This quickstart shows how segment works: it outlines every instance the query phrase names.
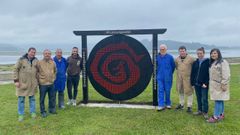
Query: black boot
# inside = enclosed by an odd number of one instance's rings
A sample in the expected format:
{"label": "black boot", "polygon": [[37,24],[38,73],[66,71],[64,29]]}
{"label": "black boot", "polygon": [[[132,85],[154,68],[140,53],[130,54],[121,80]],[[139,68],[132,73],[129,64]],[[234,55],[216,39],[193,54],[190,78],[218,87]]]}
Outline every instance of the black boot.
{"label": "black boot", "polygon": [[177,110],[183,110],[184,106],[180,104],[174,109]]}
{"label": "black boot", "polygon": [[191,107],[187,107],[187,113],[192,113],[192,108]]}

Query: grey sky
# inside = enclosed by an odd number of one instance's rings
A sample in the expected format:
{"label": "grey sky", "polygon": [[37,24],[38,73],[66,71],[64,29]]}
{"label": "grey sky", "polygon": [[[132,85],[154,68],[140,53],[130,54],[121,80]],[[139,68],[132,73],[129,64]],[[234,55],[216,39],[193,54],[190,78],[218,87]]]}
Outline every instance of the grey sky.
{"label": "grey sky", "polygon": [[74,44],[80,42],[80,37],[73,36],[72,30],[115,29],[162,28],[167,28],[168,30],[165,35],[159,36],[159,39],[168,39],[189,42],[198,42],[223,46],[238,46],[240,43],[240,0],[174,0],[93,0],[11,0],[0,0],[0,43],[22,44],[33,43],[65,43]]}

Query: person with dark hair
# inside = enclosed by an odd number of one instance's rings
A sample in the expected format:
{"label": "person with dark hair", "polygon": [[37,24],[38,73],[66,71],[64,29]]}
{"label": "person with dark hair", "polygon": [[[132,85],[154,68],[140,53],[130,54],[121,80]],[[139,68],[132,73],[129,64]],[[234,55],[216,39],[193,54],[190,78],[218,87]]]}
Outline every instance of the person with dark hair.
{"label": "person with dark hair", "polygon": [[56,65],[57,70],[56,79],[54,82],[54,86],[55,94],[56,97],[58,93],[58,106],[60,109],[64,109],[65,108],[64,103],[64,93],[66,81],[66,75],[67,65],[67,61],[62,55],[62,51],[61,49],[57,49],[55,53],[56,55],[53,59]]}
{"label": "person with dark hair", "polygon": [[191,84],[195,89],[197,100],[198,107],[198,111],[193,114],[195,115],[203,115],[206,120],[208,117],[208,94],[209,76],[209,59],[204,57],[205,53],[205,51],[203,47],[202,47],[198,49],[197,50],[197,55],[198,57],[194,62],[192,66],[191,77]]}
{"label": "person with dark hair", "polygon": [[210,94],[210,99],[215,101],[214,115],[207,120],[207,122],[211,123],[215,123],[224,119],[224,101],[226,101],[230,99],[230,91],[229,87],[230,77],[230,68],[228,62],[222,58],[222,56],[220,50],[216,48],[215,48],[211,50],[210,55],[210,68],[209,72],[210,76],[209,84]]}
{"label": "person with dark hair", "polygon": [[176,110],[182,110],[184,107],[184,99],[186,95],[187,97],[187,112],[190,113],[192,112],[193,94],[193,89],[190,82],[191,71],[192,69],[192,65],[194,61],[193,57],[189,56],[187,53],[186,47],[184,46],[180,46],[178,51],[179,51],[180,56],[179,56],[175,59],[175,63],[177,72],[177,82],[176,80],[177,86],[177,90],[179,94],[179,104],[176,108]]}
{"label": "person with dark hair", "polygon": [[[73,47],[72,50],[72,55],[69,57],[67,59],[68,66],[67,71],[67,84],[68,94],[69,102],[68,100],[67,105],[71,105],[76,106],[76,100],[78,91],[78,87],[80,78],[80,73],[82,69],[82,59],[79,55],[78,53],[78,49],[77,47]],[[72,94],[72,87],[73,85],[74,92],[73,96]]]}
{"label": "person with dark hair", "polygon": [[173,74],[175,69],[175,64],[173,56],[167,53],[167,47],[165,44],[161,44],[160,47],[160,53],[157,57],[157,72],[158,90],[158,109],[156,110],[161,111],[165,109],[165,108],[170,109],[171,109],[171,102],[170,97],[172,85],[173,78]]}
{"label": "person with dark hair", "polygon": [[45,99],[47,92],[49,101],[48,108],[50,114],[57,114],[56,109],[56,103],[54,87],[54,82],[56,78],[56,66],[54,62],[51,57],[51,51],[47,49],[43,51],[43,59],[39,61],[37,65],[38,71],[38,78],[40,94],[40,107],[41,115],[43,118],[47,117],[47,114],[45,108]]}
{"label": "person with dark hair", "polygon": [[20,58],[15,65],[14,72],[14,81],[16,88],[16,94],[18,97],[18,112],[19,116],[18,119],[19,121],[23,121],[24,117],[24,111],[25,101],[25,97],[29,97],[29,101],[31,117],[36,119],[35,94],[37,91],[38,82],[37,79],[37,69],[36,67],[38,60],[35,56],[36,52],[36,49],[32,47],[28,49],[28,53],[27,53]]}

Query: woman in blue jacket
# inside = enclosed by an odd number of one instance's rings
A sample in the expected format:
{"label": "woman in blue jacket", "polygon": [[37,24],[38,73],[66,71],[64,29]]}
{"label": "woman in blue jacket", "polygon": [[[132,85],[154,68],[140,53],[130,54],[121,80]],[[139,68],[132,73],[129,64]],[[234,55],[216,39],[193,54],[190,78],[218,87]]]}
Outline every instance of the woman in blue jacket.
{"label": "woman in blue jacket", "polygon": [[173,56],[167,53],[167,47],[165,44],[161,44],[160,47],[160,53],[157,57],[157,72],[158,90],[158,109],[156,110],[160,111],[165,109],[165,107],[169,109],[171,109],[171,103],[170,96],[172,85],[173,75],[175,68],[175,64]]}
{"label": "woman in blue jacket", "polygon": [[56,94],[58,91],[58,105],[60,109],[66,108],[64,106],[64,92],[66,80],[66,76],[67,62],[65,58],[63,57],[62,56],[62,51],[61,49],[57,49],[56,51],[56,55],[53,59],[56,65],[57,69],[56,79],[54,83],[54,87]]}

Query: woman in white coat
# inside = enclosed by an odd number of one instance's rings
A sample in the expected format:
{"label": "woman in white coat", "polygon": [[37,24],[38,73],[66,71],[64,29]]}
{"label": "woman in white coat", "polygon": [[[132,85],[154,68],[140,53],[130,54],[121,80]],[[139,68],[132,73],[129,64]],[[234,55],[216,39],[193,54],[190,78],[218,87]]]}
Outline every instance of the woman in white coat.
{"label": "woman in white coat", "polygon": [[210,99],[215,101],[214,115],[210,118],[207,121],[207,122],[212,123],[214,123],[224,119],[224,101],[226,101],[230,99],[229,87],[230,75],[230,70],[228,62],[222,58],[222,56],[220,50],[215,48],[216,49],[212,49],[210,53],[210,67],[209,71],[210,79],[209,83],[210,95]]}

